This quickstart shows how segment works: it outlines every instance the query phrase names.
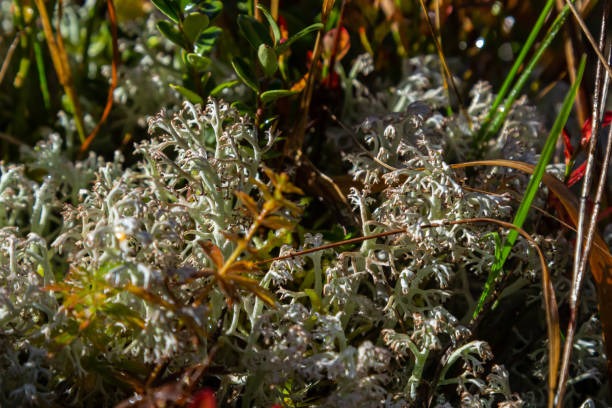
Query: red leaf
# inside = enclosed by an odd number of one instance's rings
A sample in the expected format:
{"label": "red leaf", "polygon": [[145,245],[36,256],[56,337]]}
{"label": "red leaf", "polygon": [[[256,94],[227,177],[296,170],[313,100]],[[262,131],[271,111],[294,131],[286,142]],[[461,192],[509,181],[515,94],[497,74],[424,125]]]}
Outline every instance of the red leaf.
{"label": "red leaf", "polygon": [[283,16],[279,14],[278,16],[277,23],[278,23],[281,34],[281,38],[279,42],[281,44],[285,42],[286,42],[289,37],[287,25],[286,21]]}
{"label": "red leaf", "polygon": [[569,188],[570,187],[576,183],[584,176],[586,167],[586,161],[585,161],[577,168],[572,172],[569,179],[566,184]]}
{"label": "red leaf", "polygon": [[612,206],[610,206],[600,213],[599,218],[598,216],[598,221],[600,221],[606,218],[612,214]]}
{"label": "red leaf", "polygon": [[565,130],[563,128],[562,132],[564,147],[564,153],[566,161],[566,166],[574,153],[574,149],[571,143],[570,137],[569,136]]}
{"label": "red leaf", "polygon": [[[584,147],[589,143],[591,137],[592,129],[592,122],[590,117],[585,122],[582,131],[581,145]],[[612,120],[612,111],[606,111],[601,125],[603,127],[609,125]]]}
{"label": "red leaf", "polygon": [[191,402],[187,408],[217,408],[216,397],[215,399],[214,391],[210,389],[206,388],[197,392],[193,397]]}
{"label": "red leaf", "polygon": [[[342,26],[339,36],[336,52],[335,60],[340,61],[348,52],[350,48],[350,37],[347,30]],[[337,29],[335,28],[325,34],[323,38],[323,50],[322,55],[323,59],[328,60],[330,59],[334,51],[336,35]]]}

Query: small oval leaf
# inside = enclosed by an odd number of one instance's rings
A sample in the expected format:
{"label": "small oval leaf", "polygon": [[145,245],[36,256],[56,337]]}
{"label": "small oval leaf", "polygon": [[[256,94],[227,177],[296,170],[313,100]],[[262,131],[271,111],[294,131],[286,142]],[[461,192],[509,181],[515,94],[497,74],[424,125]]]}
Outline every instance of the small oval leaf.
{"label": "small oval leaf", "polygon": [[258,58],[261,65],[266,76],[269,77],[273,76],[276,71],[278,67],[278,58],[276,53],[273,48],[265,44],[261,44],[258,49]]}
{"label": "small oval leaf", "polygon": [[259,92],[259,87],[254,73],[249,63],[247,63],[243,58],[237,57],[232,60],[232,65],[239,78],[250,88],[255,92]]}
{"label": "small oval leaf", "polygon": [[224,89],[230,88],[240,83],[240,81],[236,80],[232,81],[225,82],[216,86],[210,93],[211,96],[216,96],[221,93]]}
{"label": "small oval leaf", "polygon": [[211,61],[210,58],[204,57],[193,53],[189,53],[186,58],[189,65],[195,69],[199,72],[202,72],[206,70]]}
{"label": "small oval leaf", "polygon": [[207,15],[202,13],[194,12],[186,16],[183,22],[183,30],[190,42],[194,42],[204,30],[208,27],[209,23],[209,19]]}
{"label": "small oval leaf", "polygon": [[274,37],[274,45],[277,45],[282,37],[281,34],[280,29],[278,25],[274,19],[266,9],[260,4],[258,4],[257,7],[264,15],[266,18],[272,30]]}
{"label": "small oval leaf", "polygon": [[276,50],[279,55],[283,53],[288,50],[291,44],[297,40],[307,35],[312,32],[323,28],[323,24],[317,23],[309,26],[303,29],[294,35],[290,37],[287,41],[279,45]]}
{"label": "small oval leaf", "polygon": [[182,86],[173,84],[170,84],[170,88],[171,87],[176,90],[189,101],[192,103],[198,104],[202,104],[203,103],[203,99],[196,93]]}
{"label": "small oval leaf", "polygon": [[215,43],[217,38],[221,35],[222,31],[221,27],[215,26],[211,26],[207,28],[200,34],[195,43],[195,52],[200,55],[206,54],[211,50]]}
{"label": "small oval leaf", "polygon": [[157,23],[157,27],[161,34],[169,40],[183,48],[187,48],[185,40],[179,30],[169,21],[162,20]]}
{"label": "small oval leaf", "polygon": [[276,100],[282,98],[297,94],[300,92],[298,91],[289,90],[283,89],[279,89],[281,90],[273,90],[267,91],[262,93],[260,97],[262,102],[264,103],[268,103]]}
{"label": "small oval leaf", "polygon": [[208,16],[211,21],[222,11],[223,7],[223,2],[218,0],[208,0],[199,5],[200,10]]}
{"label": "small oval leaf", "polygon": [[175,0],[151,0],[154,5],[164,14],[169,18],[177,24],[179,20],[179,8]]}
{"label": "small oval leaf", "polygon": [[237,21],[243,35],[255,50],[257,50],[261,44],[266,44],[270,46],[273,46],[272,40],[269,35],[268,31],[264,25],[252,17],[243,15],[239,15]]}

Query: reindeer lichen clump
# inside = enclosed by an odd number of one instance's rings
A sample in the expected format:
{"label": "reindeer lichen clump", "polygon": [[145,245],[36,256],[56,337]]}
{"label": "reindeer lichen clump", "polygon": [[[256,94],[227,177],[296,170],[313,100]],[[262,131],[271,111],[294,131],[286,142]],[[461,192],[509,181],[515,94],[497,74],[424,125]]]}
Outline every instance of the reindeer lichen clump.
{"label": "reindeer lichen clump", "polygon": [[[408,81],[399,93],[404,113],[371,115],[359,126],[361,149],[345,156],[359,185],[349,195],[363,237],[398,229],[403,233],[367,240],[340,250],[335,247],[300,255],[300,251],[324,245],[324,235],[294,228],[303,209],[291,200],[303,192],[289,182],[289,175],[274,173],[262,165],[265,153],[274,145],[275,134],[259,132],[250,120],[225,103],[210,99],[204,108],[189,103],[169,118],[164,111],[149,120],[151,138],[136,145],[142,162],[126,169],[120,155],[108,163],[93,155],[74,165],[63,158],[59,139],[55,135],[29,152],[29,169],[43,169],[47,175],[37,182],[27,178],[24,166],[0,165],[0,238],[0,343],[6,351],[0,357],[0,403],[7,406],[38,405],[44,401],[70,406],[97,401],[108,407],[132,395],[153,403],[187,398],[205,384],[214,383],[217,399],[227,405],[268,406],[275,404],[323,406],[410,406],[429,399],[439,406],[521,406],[524,402],[541,403],[546,395],[514,393],[510,385],[513,375],[538,385],[545,362],[544,325],[526,334],[544,336],[527,346],[516,343],[501,356],[510,366],[501,365],[494,346],[470,325],[470,317],[500,241],[494,226],[478,224],[435,224],[481,217],[508,219],[515,203],[508,197],[473,190],[446,164],[445,154],[461,157],[467,131],[462,118],[443,119],[431,106],[414,99],[426,91]],[[515,271],[508,276],[520,285],[531,288],[527,299],[508,289],[504,297],[539,307],[536,288],[540,264],[531,246],[518,244],[510,259]],[[590,367],[585,376],[606,372],[600,361],[601,342],[592,341],[596,318],[578,334],[584,338],[576,358]],[[520,154],[530,148],[512,141],[533,130],[533,122],[508,130],[508,144]],[[476,87],[469,112],[475,116],[491,98],[483,84]],[[548,254],[558,254],[568,243],[543,236],[535,238]],[[557,282],[563,283],[564,257],[549,257]],[[531,352],[531,372],[522,371],[515,356]],[[474,179],[491,183],[505,175],[481,170]],[[516,124],[530,115],[530,109],[516,115]],[[422,82],[426,76],[414,74],[412,80]],[[287,257],[267,263],[276,254]],[[518,321],[515,330],[526,327]]]}

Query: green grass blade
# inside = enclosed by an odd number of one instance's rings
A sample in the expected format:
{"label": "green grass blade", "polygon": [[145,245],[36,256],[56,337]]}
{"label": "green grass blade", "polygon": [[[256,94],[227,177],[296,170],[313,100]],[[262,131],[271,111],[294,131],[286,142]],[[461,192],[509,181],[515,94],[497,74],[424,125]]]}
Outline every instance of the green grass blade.
{"label": "green grass blade", "polygon": [[[541,181],[546,168],[552,156],[555,146],[563,128],[571,111],[576,94],[583,75],[586,61],[586,55],[581,58],[576,80],[569,92],[566,96],[561,110],[551,130],[534,171],[531,177],[518,210],[513,221],[514,225],[521,228],[526,218]],[[488,278],[473,315],[475,319],[481,311],[484,304],[492,292],[494,282],[500,274],[507,258],[518,236],[518,231],[513,229],[509,232],[501,252],[496,254],[496,259],[489,274]]]}
{"label": "green grass blade", "polygon": [[490,122],[497,109],[506,95],[520,67],[523,63],[529,50],[530,50],[546,20],[547,17],[555,2],[554,0],[548,0],[537,20],[526,41],[513,65],[505,79],[477,135],[477,140],[481,140],[484,136]]}
{"label": "green grass blade", "polygon": [[555,19],[542,42],[530,60],[527,66],[508,95],[501,110],[495,112],[495,115],[489,125],[483,132],[482,128],[478,135],[482,134],[482,138],[476,141],[488,140],[499,131],[509,112],[513,103],[516,99],[527,82],[536,65],[546,50],[550,45],[560,30],[570,12],[570,8],[566,5]]}
{"label": "green grass blade", "polygon": [[51,109],[50,95],[49,91],[46,77],[46,73],[42,51],[40,45],[36,39],[32,37],[32,41],[39,80],[41,93],[42,93],[44,105],[47,110]]}

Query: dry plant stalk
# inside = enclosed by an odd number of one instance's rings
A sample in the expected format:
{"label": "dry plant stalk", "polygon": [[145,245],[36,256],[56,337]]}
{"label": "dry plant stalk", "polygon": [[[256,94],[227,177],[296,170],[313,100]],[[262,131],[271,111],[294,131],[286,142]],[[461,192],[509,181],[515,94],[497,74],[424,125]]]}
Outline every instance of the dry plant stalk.
{"label": "dry plant stalk", "polygon": [[[55,38],[45,4],[43,0],[34,0],[40,15],[46,40],[54,67],[57,74],[58,78],[71,102],[74,110],[74,116],[75,122],[81,143],[85,143],[85,132],[83,120],[83,113],[74,84],[67,54],[63,45],[63,41],[58,29],[58,34]],[[58,2],[59,7],[58,28],[61,18],[61,10],[62,0]]]}

